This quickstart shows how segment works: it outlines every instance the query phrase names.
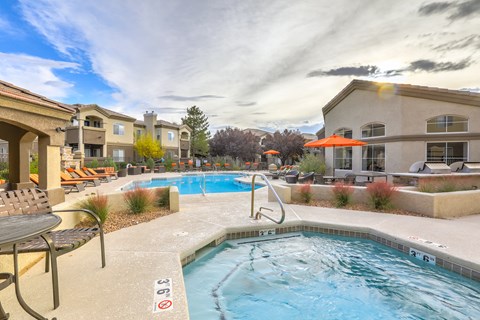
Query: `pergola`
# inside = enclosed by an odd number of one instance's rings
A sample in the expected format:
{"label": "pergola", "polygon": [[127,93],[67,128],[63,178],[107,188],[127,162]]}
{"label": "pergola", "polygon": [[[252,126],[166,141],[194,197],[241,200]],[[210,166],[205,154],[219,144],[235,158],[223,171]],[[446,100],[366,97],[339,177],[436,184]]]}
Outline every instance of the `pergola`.
{"label": "pergola", "polygon": [[9,180],[11,189],[34,187],[29,178],[30,162],[30,150],[33,142],[38,136],[38,151],[40,188],[46,191],[52,205],[64,201],[64,191],[60,185],[60,178],[61,148],[65,142],[64,128],[70,120],[75,110],[63,104],[0,80],[0,138],[8,142]]}

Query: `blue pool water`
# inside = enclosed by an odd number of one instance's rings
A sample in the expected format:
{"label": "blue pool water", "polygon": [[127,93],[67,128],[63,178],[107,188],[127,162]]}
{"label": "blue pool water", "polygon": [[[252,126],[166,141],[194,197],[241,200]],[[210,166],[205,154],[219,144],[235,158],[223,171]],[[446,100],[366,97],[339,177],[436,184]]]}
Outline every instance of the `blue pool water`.
{"label": "blue pool water", "polygon": [[[150,181],[138,182],[131,185],[131,189],[136,186],[146,188],[152,188],[166,186],[177,186],[180,194],[202,194],[201,186],[203,182],[203,175],[185,175],[180,177],[174,178],[153,179]],[[242,176],[239,174],[205,174],[206,184],[206,193],[218,193],[251,191],[251,184],[245,184],[234,180]],[[257,189],[260,186],[256,186]]]}
{"label": "blue pool water", "polygon": [[304,234],[272,241],[254,242],[250,239],[244,239],[242,244],[229,242],[216,249],[184,268],[184,274],[191,320],[236,319],[289,319],[357,319],[361,320],[370,319],[394,320],[401,319],[480,319],[480,284],[408,256],[368,240],[363,239]]}

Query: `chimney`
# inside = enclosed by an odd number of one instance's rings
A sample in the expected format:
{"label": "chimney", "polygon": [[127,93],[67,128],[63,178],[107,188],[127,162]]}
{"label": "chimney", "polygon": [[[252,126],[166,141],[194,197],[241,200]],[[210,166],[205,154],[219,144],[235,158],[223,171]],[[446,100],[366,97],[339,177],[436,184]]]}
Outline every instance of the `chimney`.
{"label": "chimney", "polygon": [[155,126],[157,123],[157,114],[152,111],[150,114],[147,110],[146,113],[144,115],[144,121],[146,129],[146,132],[151,134],[154,139],[155,137]]}

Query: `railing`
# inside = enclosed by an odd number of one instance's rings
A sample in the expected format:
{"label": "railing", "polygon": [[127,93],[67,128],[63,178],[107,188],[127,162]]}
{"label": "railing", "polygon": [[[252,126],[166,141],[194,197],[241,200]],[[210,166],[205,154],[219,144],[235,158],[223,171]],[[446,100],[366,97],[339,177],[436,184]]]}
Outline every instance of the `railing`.
{"label": "railing", "polygon": [[[259,220],[263,216],[268,219],[278,224],[282,224],[285,219],[285,211],[283,203],[273,187],[270,183],[265,175],[260,173],[256,173],[252,175],[252,180],[251,203],[251,213],[250,217],[256,219],[254,220]],[[265,207],[260,207],[259,211],[254,214],[255,191],[255,180],[256,176],[260,176],[264,181],[271,192],[272,192],[280,206],[282,214],[280,220],[277,220],[269,216],[262,212],[262,208],[263,209],[274,212],[273,210]]]}
{"label": "railing", "polygon": [[200,188],[202,191],[203,196],[207,195],[206,194],[206,177],[205,173],[202,172],[203,179],[202,180],[200,184]]}

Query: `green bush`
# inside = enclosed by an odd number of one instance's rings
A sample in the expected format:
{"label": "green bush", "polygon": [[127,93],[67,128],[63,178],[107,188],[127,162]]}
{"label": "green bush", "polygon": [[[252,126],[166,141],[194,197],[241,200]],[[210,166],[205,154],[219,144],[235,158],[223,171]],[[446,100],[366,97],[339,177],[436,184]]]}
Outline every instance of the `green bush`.
{"label": "green bush", "polygon": [[103,165],[105,167],[114,167],[115,171],[119,170],[118,169],[117,165],[111,157],[108,157],[104,160]]}
{"label": "green bush", "polygon": [[152,207],[153,203],[153,199],[151,191],[144,188],[136,187],[135,189],[128,191],[124,193],[124,198],[130,213],[135,214],[139,214],[148,211]]}
{"label": "green bush", "polygon": [[165,187],[167,188],[159,188],[155,190],[156,201],[155,202],[156,206],[160,207],[164,207],[169,208],[170,204],[170,187]]}
{"label": "green bush", "polygon": [[302,185],[300,189],[300,195],[302,199],[305,203],[310,203],[310,202],[312,198],[311,186],[310,183],[305,183],[307,184]]}
{"label": "green bush", "polygon": [[382,210],[391,208],[391,204],[392,198],[397,191],[397,188],[391,184],[384,182],[375,182],[367,185],[367,192],[369,195],[369,200],[373,208],[378,210]]}
{"label": "green bush", "polygon": [[299,164],[299,167],[300,171],[305,172],[312,172],[324,175],[326,171],[326,165],[324,161],[318,157],[313,154],[306,154],[301,160]]}
{"label": "green bush", "polygon": [[38,174],[38,155],[34,154],[33,156],[32,154],[32,158],[30,162],[30,173],[33,174]]}
{"label": "green bush", "polygon": [[155,163],[153,159],[152,158],[148,158],[146,162],[146,166],[153,171],[155,166]]}
{"label": "green bush", "polygon": [[95,168],[99,167],[99,163],[97,159],[95,158],[87,165],[86,165],[87,167],[95,169]]}
{"label": "green bush", "polygon": [[84,200],[79,204],[81,208],[89,210],[95,213],[100,219],[102,223],[103,224],[106,220],[108,216],[109,210],[108,197],[104,195],[98,195],[90,197],[88,199]]}
{"label": "green bush", "polygon": [[0,179],[7,180],[9,180],[9,171],[8,162],[0,162]]}
{"label": "green bush", "polygon": [[334,197],[333,202],[334,200],[335,205],[337,208],[344,207],[350,203],[351,201],[351,196],[353,192],[354,191],[352,186],[347,184],[341,183],[336,183],[332,189],[332,190]]}

